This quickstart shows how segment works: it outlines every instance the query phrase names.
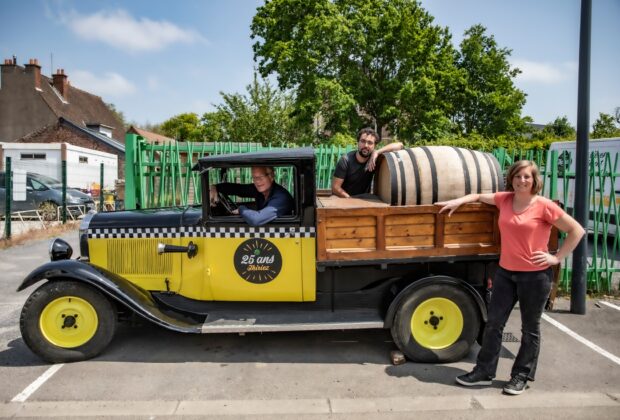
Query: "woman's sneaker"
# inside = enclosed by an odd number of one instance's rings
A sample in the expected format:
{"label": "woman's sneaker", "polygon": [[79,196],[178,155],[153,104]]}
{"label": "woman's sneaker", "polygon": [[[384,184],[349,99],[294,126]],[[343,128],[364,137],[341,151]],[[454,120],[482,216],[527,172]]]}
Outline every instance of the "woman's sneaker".
{"label": "woman's sneaker", "polygon": [[511,378],[511,380],[504,386],[503,391],[504,393],[512,395],[518,395],[522,393],[527,387],[527,380],[524,376],[520,375],[516,375]]}
{"label": "woman's sneaker", "polygon": [[473,386],[492,385],[492,377],[478,370],[474,369],[472,372],[462,375],[456,377],[456,382],[464,386]]}

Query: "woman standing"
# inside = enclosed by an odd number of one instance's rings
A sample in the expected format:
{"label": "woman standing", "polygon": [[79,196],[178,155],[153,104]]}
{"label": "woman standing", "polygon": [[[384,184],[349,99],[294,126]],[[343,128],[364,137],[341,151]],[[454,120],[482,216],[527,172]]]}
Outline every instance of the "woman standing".
{"label": "woman standing", "polygon": [[[503,389],[504,393],[515,395],[521,394],[526,388],[527,381],[534,381],[540,346],[540,319],[550,292],[552,279],[550,266],[556,265],[573,251],[585,232],[575,220],[549,199],[538,195],[543,186],[538,168],[534,162],[523,160],[517,162],[510,167],[506,179],[507,191],[487,194],[471,194],[458,199],[435,203],[443,207],[440,212],[449,211],[449,216],[462,204],[478,201],[497,206],[499,210],[498,224],[501,235],[501,252],[499,266],[494,277],[491,300],[488,312],[488,319],[484,332],[482,346],[479,352],[476,365],[471,372],[457,377],[456,382],[465,386],[490,385],[496,373],[501,347],[503,329],[516,302],[519,302],[522,325],[521,345],[511,371],[511,379]],[[552,225],[568,234],[556,255],[549,254],[547,246]]]}

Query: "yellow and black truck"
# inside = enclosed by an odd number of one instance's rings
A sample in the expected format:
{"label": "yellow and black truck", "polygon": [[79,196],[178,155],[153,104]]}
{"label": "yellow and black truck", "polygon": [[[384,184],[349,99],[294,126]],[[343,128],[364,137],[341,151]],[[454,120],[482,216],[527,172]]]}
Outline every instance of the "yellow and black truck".
{"label": "yellow and black truck", "polygon": [[[168,329],[183,333],[229,333],[360,329],[389,328],[396,344],[410,360],[425,362],[448,362],[464,358],[485,324],[488,284],[499,258],[499,237],[496,208],[482,204],[465,205],[449,218],[432,205],[390,205],[375,197],[343,199],[318,193],[315,187],[315,155],[311,147],[263,152],[202,157],[193,169],[201,172],[203,206],[123,211],[89,214],[82,221],[79,233],[80,257],[73,259],[71,246],[59,238],[50,243],[50,261],[30,273],[19,287],[19,291],[45,280],[25,302],[20,319],[21,335],[30,349],[47,362],[67,362],[88,359],[102,352],[112,339],[118,323],[135,315]],[[262,227],[251,227],[232,211],[240,198],[221,195],[218,206],[210,207],[209,184],[216,181],[238,182],[242,171],[253,166],[273,166],[295,199],[294,214],[276,219]]]}

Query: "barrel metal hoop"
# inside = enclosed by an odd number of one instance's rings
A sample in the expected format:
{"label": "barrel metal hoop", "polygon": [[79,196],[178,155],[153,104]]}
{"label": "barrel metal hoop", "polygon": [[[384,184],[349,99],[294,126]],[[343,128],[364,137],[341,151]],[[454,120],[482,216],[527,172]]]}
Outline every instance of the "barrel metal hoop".
{"label": "barrel metal hoop", "polygon": [[491,154],[491,159],[495,168],[496,174],[497,174],[498,184],[498,190],[496,191],[503,191],[504,189],[504,178],[497,159],[493,156]]}
{"label": "barrel metal hoop", "polygon": [[480,194],[481,192],[481,174],[480,167],[478,159],[476,152],[470,149],[465,149],[469,151],[472,156],[473,157],[476,169],[477,179],[477,188],[476,193]]}
{"label": "barrel metal hoop", "polygon": [[421,149],[426,153],[429,163],[431,171],[432,189],[432,199],[431,203],[434,203],[438,201],[438,188],[437,171],[434,159],[432,153],[427,146],[422,146]]}
{"label": "barrel metal hoop", "polygon": [[397,205],[397,179],[395,171],[395,164],[393,161],[393,152],[388,152],[390,153],[385,153],[386,161],[388,165],[390,174],[394,174],[394,176],[391,176],[391,189],[390,187],[391,195],[390,205]]}
{"label": "barrel metal hoop", "polygon": [[458,155],[461,161],[462,169],[463,167],[463,172],[465,187],[465,195],[467,195],[471,194],[471,184],[469,172],[468,167],[463,154],[460,148],[454,147],[452,147]]}
{"label": "barrel metal hoop", "polygon": [[400,204],[402,205],[406,205],[406,192],[407,186],[405,176],[405,172],[404,165],[402,159],[398,153],[399,152],[395,152],[395,156],[398,162],[400,174],[401,176],[401,200]]}
{"label": "barrel metal hoop", "polygon": [[415,186],[416,190],[416,204],[419,205],[421,204],[421,184],[419,170],[416,157],[411,148],[405,148],[411,160],[413,169]]}

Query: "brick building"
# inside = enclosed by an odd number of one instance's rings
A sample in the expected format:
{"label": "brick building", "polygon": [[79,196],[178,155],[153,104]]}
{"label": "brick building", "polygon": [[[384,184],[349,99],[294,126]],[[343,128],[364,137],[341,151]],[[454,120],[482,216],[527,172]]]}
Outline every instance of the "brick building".
{"label": "brick building", "polygon": [[17,65],[17,59],[4,59],[4,64],[0,64],[0,141],[4,142],[51,143],[64,142],[117,155],[119,159],[119,178],[124,178],[124,162],[125,156],[123,124],[107,106],[100,97],[71,86],[67,76],[61,68],[50,78],[41,74],[41,67],[36,59],[31,59],[24,67]]}

